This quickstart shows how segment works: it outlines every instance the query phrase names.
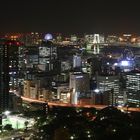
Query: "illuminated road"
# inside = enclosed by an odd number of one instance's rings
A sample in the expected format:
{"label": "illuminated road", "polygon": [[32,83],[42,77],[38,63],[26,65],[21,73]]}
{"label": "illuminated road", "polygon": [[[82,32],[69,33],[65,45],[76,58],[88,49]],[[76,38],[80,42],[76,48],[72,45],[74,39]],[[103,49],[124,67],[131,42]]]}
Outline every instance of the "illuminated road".
{"label": "illuminated road", "polygon": [[[64,103],[54,102],[47,102],[49,106],[55,106],[70,107],[76,107],[91,108],[102,109],[108,106],[106,105],[84,105],[80,104],[76,105]],[[140,108],[133,108],[129,107],[131,108],[123,107],[116,107],[121,110],[130,112],[134,111],[135,112],[140,112]],[[22,98],[21,96],[22,100],[29,102],[43,103],[47,103],[44,101],[37,100],[35,99],[27,98],[22,96]]]}

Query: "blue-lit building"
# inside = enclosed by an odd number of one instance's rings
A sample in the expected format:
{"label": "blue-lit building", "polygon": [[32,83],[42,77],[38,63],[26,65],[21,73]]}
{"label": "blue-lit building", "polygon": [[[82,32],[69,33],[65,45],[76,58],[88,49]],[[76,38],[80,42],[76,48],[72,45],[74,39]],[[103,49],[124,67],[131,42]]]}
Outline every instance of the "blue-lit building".
{"label": "blue-lit building", "polygon": [[80,68],[82,64],[81,56],[79,55],[74,55],[73,58],[73,68]]}

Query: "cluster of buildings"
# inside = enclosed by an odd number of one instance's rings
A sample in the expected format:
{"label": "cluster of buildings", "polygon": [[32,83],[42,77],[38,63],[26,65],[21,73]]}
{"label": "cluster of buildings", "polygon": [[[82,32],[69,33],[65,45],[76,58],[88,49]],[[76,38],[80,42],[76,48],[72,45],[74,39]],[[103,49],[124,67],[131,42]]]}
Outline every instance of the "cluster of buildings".
{"label": "cluster of buildings", "polygon": [[31,33],[29,34],[17,34],[13,35],[9,34],[5,35],[0,41],[0,111],[11,109],[16,111],[19,110],[22,104],[21,96],[33,99],[52,102],[76,104],[86,104],[124,106],[132,106],[139,107],[140,103],[140,50],[139,45],[140,39],[131,35],[125,34],[121,37],[115,36],[106,36],[98,34],[86,35],[83,37],[79,37],[75,35],[71,35],[71,37],[67,38],[62,37],[59,33],[54,39],[51,34],[47,34],[44,38],[42,33]]}

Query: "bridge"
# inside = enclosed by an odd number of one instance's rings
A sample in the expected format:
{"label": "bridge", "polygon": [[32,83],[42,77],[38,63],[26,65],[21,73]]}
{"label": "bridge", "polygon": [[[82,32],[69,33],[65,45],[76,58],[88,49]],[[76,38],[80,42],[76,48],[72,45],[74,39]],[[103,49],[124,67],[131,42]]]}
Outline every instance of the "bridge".
{"label": "bridge", "polygon": [[[77,104],[76,105],[74,104],[67,103],[53,102],[47,102],[50,107],[53,106],[68,107],[72,107],[87,108],[95,108],[99,110],[103,109],[104,108],[108,106],[106,105],[91,105]],[[117,107],[119,110],[129,112],[140,112],[140,106],[139,108],[125,107]],[[38,103],[47,103],[45,101],[37,100],[38,99],[33,99],[21,96],[21,97],[23,101],[31,103],[31,102]]]}

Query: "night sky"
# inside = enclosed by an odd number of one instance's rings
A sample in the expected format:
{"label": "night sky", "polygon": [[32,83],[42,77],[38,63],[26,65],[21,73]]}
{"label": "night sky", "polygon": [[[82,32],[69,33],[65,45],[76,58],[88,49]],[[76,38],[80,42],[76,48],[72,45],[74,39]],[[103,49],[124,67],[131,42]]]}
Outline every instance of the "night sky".
{"label": "night sky", "polygon": [[136,3],[135,0],[130,1],[126,0],[1,0],[0,7],[0,32],[28,32],[32,31],[56,33],[71,34],[75,33],[79,34],[88,33],[124,33],[122,32],[129,33],[135,33],[140,34],[140,4]]}

